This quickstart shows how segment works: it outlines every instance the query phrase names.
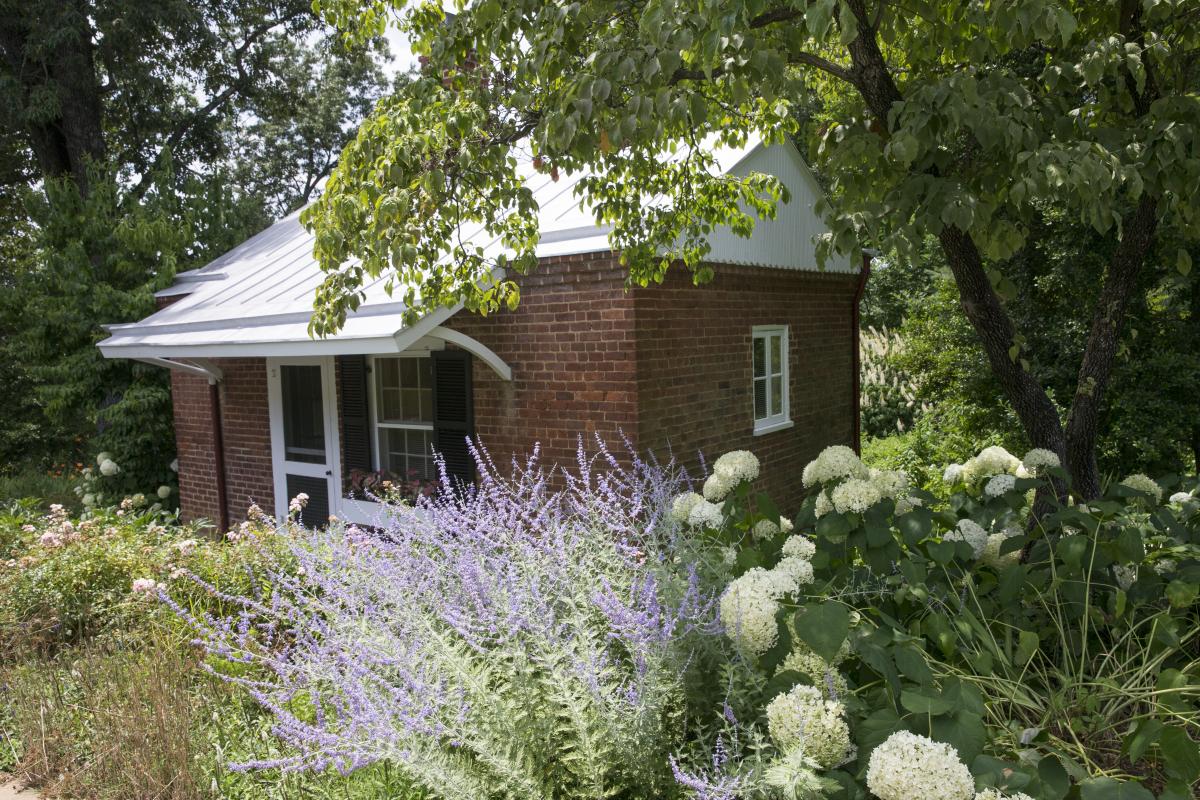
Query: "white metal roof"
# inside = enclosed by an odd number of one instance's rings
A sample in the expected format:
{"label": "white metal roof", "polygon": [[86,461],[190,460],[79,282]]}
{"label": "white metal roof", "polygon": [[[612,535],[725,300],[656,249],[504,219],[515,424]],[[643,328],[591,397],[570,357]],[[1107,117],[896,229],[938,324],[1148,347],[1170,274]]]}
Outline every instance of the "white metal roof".
{"label": "white metal roof", "polygon": [[[313,256],[314,237],[300,223],[297,210],[200,269],[178,274],[175,284],[158,295],[182,297],[169,306],[136,323],[109,326],[111,336],[98,344],[105,357],[153,358],[264,355],[399,352],[413,343],[399,319],[404,307],[387,295],[382,278],[365,286],[366,298],[336,337],[313,341],[307,331],[314,293],[324,276]],[[745,174],[756,171],[775,175],[791,189],[791,202],[779,208],[776,220],[759,221],[750,240],[740,238],[725,230],[713,233],[711,261],[788,269],[817,270],[812,237],[826,228],[812,210],[820,189],[792,144],[763,147],[753,140],[741,148],[715,148],[713,154],[721,174]],[[526,179],[539,208],[540,238],[537,255],[547,257],[609,250],[608,226],[601,226],[573,193],[585,173],[563,175],[556,181],[524,164]],[[478,230],[465,238],[479,240],[489,258],[500,254],[502,243]],[[829,271],[850,272],[854,268],[847,259],[828,266]],[[432,328],[459,309],[440,310]]]}

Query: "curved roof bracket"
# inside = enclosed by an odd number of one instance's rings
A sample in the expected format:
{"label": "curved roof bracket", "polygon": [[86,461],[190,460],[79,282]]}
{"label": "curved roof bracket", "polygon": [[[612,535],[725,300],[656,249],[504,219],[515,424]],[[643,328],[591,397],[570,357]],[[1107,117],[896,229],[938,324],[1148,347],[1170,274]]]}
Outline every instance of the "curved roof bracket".
{"label": "curved roof bracket", "polygon": [[471,353],[482,360],[505,381],[512,381],[512,368],[493,351],[481,342],[459,331],[441,326],[437,326],[426,332],[427,336],[434,337],[455,345]]}

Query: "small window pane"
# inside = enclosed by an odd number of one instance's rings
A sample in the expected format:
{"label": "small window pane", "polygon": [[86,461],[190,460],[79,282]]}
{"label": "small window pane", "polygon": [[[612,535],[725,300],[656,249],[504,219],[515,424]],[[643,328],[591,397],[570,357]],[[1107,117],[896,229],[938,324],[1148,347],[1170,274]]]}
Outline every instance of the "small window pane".
{"label": "small window pane", "polygon": [[282,365],[280,369],[283,421],[283,435],[286,460],[307,463],[325,463],[325,451],[321,366]]}
{"label": "small window pane", "polygon": [[781,374],[782,370],[782,334],[774,334],[770,336],[770,369],[772,374]]}
{"label": "small window pane", "polygon": [[433,461],[431,453],[431,431],[405,429],[385,429],[385,439],[384,468],[397,480],[420,479],[429,479],[433,477]]}
{"label": "small window pane", "polygon": [[400,390],[385,388],[381,389],[380,418],[384,421],[396,421],[401,418],[400,395]]}
{"label": "small window pane", "polygon": [[400,385],[404,387],[411,387],[416,388],[418,384],[417,369],[417,363],[416,359],[410,358],[397,359],[400,363]]}
{"label": "small window pane", "polygon": [[767,403],[766,379],[754,379],[754,415],[756,420],[764,419],[768,416]]}
{"label": "small window pane", "polygon": [[783,405],[783,390],[782,377],[776,376],[771,378],[770,416],[775,416],[782,413]]}
{"label": "small window pane", "polygon": [[387,388],[398,388],[399,384],[398,365],[398,359],[380,359],[376,362],[379,366],[379,378],[381,386]]}
{"label": "small window pane", "polygon": [[420,419],[420,412],[419,405],[418,390],[414,388],[405,388],[401,390],[401,419],[405,421],[412,421]]}
{"label": "small window pane", "polygon": [[753,373],[754,377],[765,376],[767,373],[765,340],[761,337],[754,337],[753,342]]}

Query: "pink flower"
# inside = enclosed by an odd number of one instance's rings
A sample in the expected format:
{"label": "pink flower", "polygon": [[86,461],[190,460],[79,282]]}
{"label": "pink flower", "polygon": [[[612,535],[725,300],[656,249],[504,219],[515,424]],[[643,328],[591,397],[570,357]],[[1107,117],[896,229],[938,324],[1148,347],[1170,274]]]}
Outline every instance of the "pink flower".
{"label": "pink flower", "polygon": [[56,548],[62,546],[64,542],[61,533],[54,531],[47,531],[41,535],[39,542],[43,547],[52,548]]}
{"label": "pink flower", "polygon": [[157,594],[162,585],[150,578],[139,578],[132,581],[131,590],[133,594],[152,595]]}

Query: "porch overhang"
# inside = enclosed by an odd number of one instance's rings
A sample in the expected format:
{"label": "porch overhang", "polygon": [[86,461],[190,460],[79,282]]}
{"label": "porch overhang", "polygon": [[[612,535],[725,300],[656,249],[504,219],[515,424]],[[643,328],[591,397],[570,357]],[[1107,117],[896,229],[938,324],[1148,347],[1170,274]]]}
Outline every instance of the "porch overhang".
{"label": "porch overhang", "polygon": [[322,339],[311,337],[308,332],[309,314],[285,314],[246,319],[201,321],[171,324],[138,323],[108,326],[109,337],[97,344],[104,357],[138,360],[219,380],[220,374],[206,359],[249,357],[260,358],[351,355],[383,355],[443,349],[448,342],[478,357],[506,381],[512,380],[512,368],[492,350],[474,338],[442,325],[462,308],[461,304],[431,312],[410,326],[403,326],[399,320],[403,305],[372,306],[350,317],[341,331],[334,336]]}

